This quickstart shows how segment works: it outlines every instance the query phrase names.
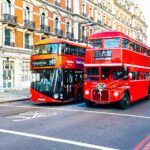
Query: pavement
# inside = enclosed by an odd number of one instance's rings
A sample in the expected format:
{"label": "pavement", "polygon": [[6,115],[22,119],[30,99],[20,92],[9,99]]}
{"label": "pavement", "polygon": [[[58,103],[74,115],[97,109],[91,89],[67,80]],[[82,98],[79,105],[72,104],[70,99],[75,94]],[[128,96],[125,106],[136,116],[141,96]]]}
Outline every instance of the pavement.
{"label": "pavement", "polygon": [[4,103],[16,101],[21,101],[29,99],[30,95],[30,93],[29,89],[25,89],[21,90],[14,90],[8,91],[0,92],[0,103]]}

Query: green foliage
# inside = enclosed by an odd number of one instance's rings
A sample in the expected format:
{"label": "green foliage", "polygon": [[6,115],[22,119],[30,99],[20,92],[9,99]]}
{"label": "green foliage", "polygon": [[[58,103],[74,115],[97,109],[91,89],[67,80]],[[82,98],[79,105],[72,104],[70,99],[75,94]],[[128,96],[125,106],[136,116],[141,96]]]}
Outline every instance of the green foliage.
{"label": "green foliage", "polygon": [[98,83],[100,84],[96,85],[95,89],[101,91],[106,88],[106,84],[104,83]]}

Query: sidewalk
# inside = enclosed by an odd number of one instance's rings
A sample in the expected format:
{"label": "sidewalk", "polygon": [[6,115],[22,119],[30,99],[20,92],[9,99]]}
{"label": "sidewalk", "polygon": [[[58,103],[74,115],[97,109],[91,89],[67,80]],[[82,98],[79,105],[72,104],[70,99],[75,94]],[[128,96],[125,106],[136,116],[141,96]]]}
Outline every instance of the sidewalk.
{"label": "sidewalk", "polygon": [[17,101],[25,100],[29,99],[30,96],[28,95],[30,95],[29,90],[30,89],[26,89],[22,90],[16,90],[10,91],[0,92],[0,103],[3,103]]}

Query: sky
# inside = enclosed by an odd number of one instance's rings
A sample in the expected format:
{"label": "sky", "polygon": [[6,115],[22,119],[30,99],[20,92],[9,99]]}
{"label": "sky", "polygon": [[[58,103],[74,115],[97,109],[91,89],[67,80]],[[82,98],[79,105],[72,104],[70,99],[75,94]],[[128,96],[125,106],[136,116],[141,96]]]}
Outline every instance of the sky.
{"label": "sky", "polygon": [[149,6],[150,2],[149,0],[137,0],[137,4],[138,3],[140,8],[141,8],[144,13],[145,19],[146,17],[146,22],[148,26],[147,33],[146,35],[148,36],[147,43],[148,46],[150,46],[150,14],[149,16],[150,12],[150,9],[149,11],[150,7],[149,8],[150,4]]}

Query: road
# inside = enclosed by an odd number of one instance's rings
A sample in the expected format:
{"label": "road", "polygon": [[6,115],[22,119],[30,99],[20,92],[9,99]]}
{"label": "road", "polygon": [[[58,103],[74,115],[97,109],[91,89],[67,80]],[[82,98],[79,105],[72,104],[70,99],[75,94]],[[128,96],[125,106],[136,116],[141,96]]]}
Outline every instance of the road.
{"label": "road", "polygon": [[110,105],[102,106],[95,106],[91,108],[87,108],[84,103],[58,104],[49,104],[35,103],[28,101],[22,101],[10,103],[0,104],[0,150],[67,150],[89,150],[93,149],[110,150],[131,150],[144,149],[144,147],[150,150],[150,101],[144,100],[139,102],[132,105],[126,110],[121,110],[115,107]]}

